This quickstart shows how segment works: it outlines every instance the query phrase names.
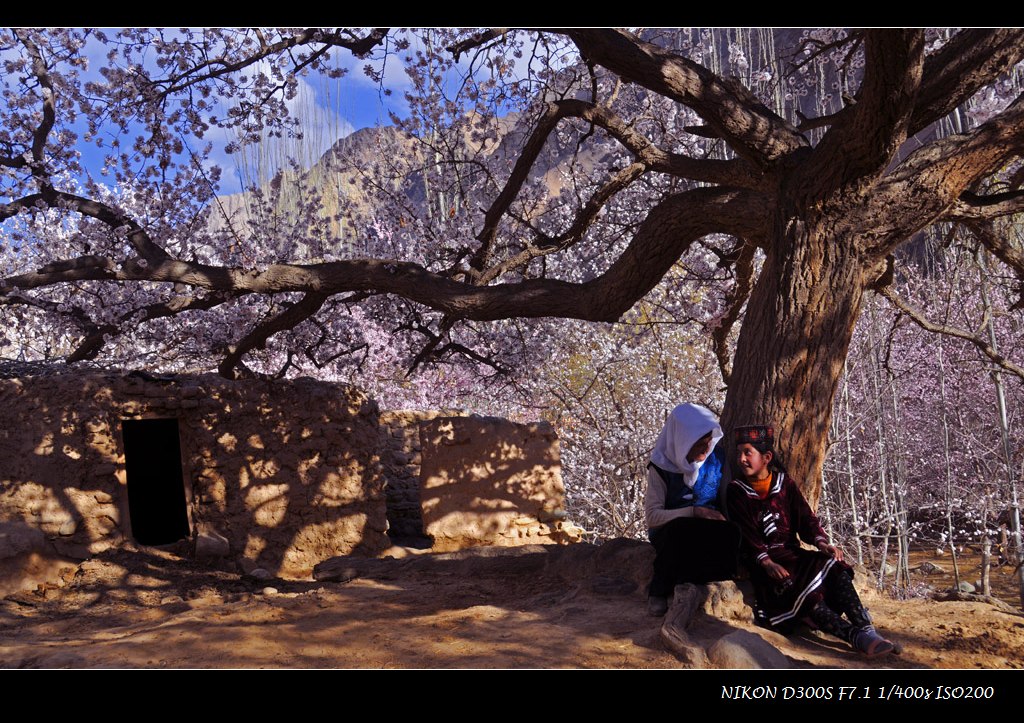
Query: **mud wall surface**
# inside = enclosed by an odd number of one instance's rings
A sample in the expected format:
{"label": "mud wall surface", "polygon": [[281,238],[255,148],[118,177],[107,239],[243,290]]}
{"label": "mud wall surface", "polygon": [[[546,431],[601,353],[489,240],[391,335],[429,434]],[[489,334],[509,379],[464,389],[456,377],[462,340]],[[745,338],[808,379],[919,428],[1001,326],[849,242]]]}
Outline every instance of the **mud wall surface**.
{"label": "mud wall surface", "polygon": [[438,418],[420,423],[421,459],[421,499],[424,530],[433,540],[433,551],[450,551],[478,545],[514,545],[579,542],[581,531],[564,520],[564,489],[561,478],[558,439],[552,427],[546,423],[518,424],[502,418],[470,416]]}
{"label": "mud wall surface", "polygon": [[374,554],[387,547],[384,487],[377,455],[380,436],[377,403],[355,388],[305,379],[278,382],[250,380],[232,382],[213,375],[160,378],[144,374],[65,373],[0,381],[0,573],[28,563],[39,567],[39,556],[82,559],[132,536],[122,421],[160,418],[177,420],[188,523],[200,554],[234,558],[285,577],[306,577],[317,562],[333,555],[354,553]]}
{"label": "mud wall surface", "polygon": [[[404,537],[425,540],[436,552],[473,546],[575,542],[580,531],[565,521],[557,435],[547,423],[523,424],[455,411],[379,411],[376,403],[357,388],[307,379],[283,381],[229,381],[214,375],[161,377],[143,373],[63,371],[0,381],[0,595],[24,586],[26,579],[53,577],[55,570],[131,539],[144,544],[158,544],[142,538],[129,500],[138,488],[153,484],[160,467],[180,467],[181,537],[194,544],[196,557],[231,562],[246,573],[261,568],[270,575],[305,578],[321,560],[341,555],[376,555]],[[142,427],[169,430],[170,438],[159,438],[140,456],[125,449]]]}

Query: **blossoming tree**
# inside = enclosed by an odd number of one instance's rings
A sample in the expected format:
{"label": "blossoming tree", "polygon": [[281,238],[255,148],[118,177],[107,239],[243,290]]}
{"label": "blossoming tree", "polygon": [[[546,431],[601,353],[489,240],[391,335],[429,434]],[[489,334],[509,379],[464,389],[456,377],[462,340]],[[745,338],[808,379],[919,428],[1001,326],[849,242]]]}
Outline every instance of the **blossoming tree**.
{"label": "blossoming tree", "polygon": [[[1019,279],[1024,279],[1024,255],[998,224],[1024,208],[1019,158],[1024,147],[1024,109],[1013,74],[1024,57],[1022,30],[873,30],[804,36],[794,50],[796,72],[829,79],[836,89],[812,110],[787,100],[778,74],[755,69],[737,54],[732,74],[691,39],[604,29],[439,31],[421,35],[333,29],[85,32],[14,29],[0,35],[5,70],[0,118],[1,217],[17,261],[0,283],[3,308],[60,320],[74,344],[70,359],[94,358],[120,333],[173,320],[231,305],[230,323],[203,331],[221,342],[220,372],[245,373],[244,358],[281,332],[307,330],[359,303],[391,303],[423,341],[422,355],[455,352],[489,358],[455,337],[461,324],[519,318],[557,317],[616,322],[676,269],[680,258],[712,258],[731,282],[716,315],[714,339],[726,388],[723,426],[770,419],[785,433],[790,466],[801,471],[809,498],[817,500],[833,401],[866,291],[888,289],[894,277],[893,253],[919,232],[944,222],[962,224]],[[211,126],[235,129],[242,144],[289,130],[287,103],[304,73],[338,74],[337,52],[387,59],[405,55],[413,80],[403,127],[426,144],[415,175],[427,201],[427,218],[414,218],[396,206],[389,216],[392,256],[379,244],[306,252],[321,230],[309,221],[286,232],[306,237],[301,247],[273,237],[284,230],[264,224],[258,245],[252,231],[211,233],[205,220],[218,180],[207,162]],[[981,93],[989,99],[987,117],[940,135],[934,127]],[[85,79],[86,46],[109,50],[99,78]],[[83,143],[107,152],[100,171],[82,162]],[[1012,366],[981,334],[968,334],[992,361]],[[498,139],[495,128],[514,116],[517,130]]]}

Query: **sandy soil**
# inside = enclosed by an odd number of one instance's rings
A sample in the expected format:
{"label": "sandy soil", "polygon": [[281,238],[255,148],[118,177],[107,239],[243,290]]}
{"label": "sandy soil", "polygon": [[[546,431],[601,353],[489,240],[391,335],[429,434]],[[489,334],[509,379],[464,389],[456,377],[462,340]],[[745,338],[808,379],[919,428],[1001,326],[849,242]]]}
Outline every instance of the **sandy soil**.
{"label": "sandy soil", "polygon": [[[62,581],[0,600],[0,667],[107,667],[586,668],[674,668],[683,664],[660,643],[660,620],[646,614],[644,583],[647,546],[616,541],[601,547],[574,544],[571,548],[467,551],[445,555],[414,555],[400,547],[391,551],[398,559],[337,561],[334,582],[259,580],[205,567],[166,551],[145,548],[111,551],[67,571]],[[736,619],[718,619],[699,612],[688,632],[693,639],[706,645],[738,626],[758,633],[780,648],[795,668],[1024,668],[1024,618],[1019,607],[979,601],[896,600],[865,592],[879,628],[903,647],[901,655],[868,661],[843,644],[808,632],[787,639]],[[932,572],[926,581],[938,589],[943,585],[942,572]],[[1009,569],[993,573],[1005,583],[1012,588]]]}

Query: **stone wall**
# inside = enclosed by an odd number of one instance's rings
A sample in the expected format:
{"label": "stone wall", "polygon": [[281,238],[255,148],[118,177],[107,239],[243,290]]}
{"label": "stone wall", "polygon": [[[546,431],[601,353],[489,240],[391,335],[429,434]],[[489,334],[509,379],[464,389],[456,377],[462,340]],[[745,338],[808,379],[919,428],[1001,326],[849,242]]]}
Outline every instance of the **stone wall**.
{"label": "stone wall", "polygon": [[421,424],[441,417],[466,416],[462,411],[393,410],[380,412],[380,461],[385,483],[389,528],[389,534],[394,540],[411,541],[424,537],[425,533],[421,509],[420,482],[422,451],[420,430]]}
{"label": "stone wall", "polygon": [[178,420],[189,524],[205,548],[283,576],[305,577],[320,560],[337,554],[359,553],[374,554],[387,547],[385,500],[378,460],[379,429],[377,404],[355,388],[303,379],[288,382],[230,381],[214,376],[160,378],[139,374],[68,373],[0,381],[0,455],[3,485],[0,500],[0,572],[38,564],[39,555],[80,559],[101,551],[131,535],[121,420],[170,417]]}
{"label": "stone wall", "polygon": [[433,541],[432,550],[442,552],[480,545],[510,546],[514,545],[579,542],[582,532],[564,519],[564,489],[561,478],[558,439],[549,423],[518,424],[502,418],[471,416],[458,418],[447,417],[421,422],[421,495],[424,530]]}

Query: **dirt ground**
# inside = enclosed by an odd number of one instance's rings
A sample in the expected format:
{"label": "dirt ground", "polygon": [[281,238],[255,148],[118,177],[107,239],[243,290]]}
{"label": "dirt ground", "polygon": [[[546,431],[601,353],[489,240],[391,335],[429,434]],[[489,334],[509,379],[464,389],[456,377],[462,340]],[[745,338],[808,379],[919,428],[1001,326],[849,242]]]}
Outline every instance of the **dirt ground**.
{"label": "dirt ground", "polygon": [[[673,668],[684,666],[660,641],[661,620],[647,615],[644,586],[649,572],[650,549],[640,542],[616,541],[602,545],[508,549],[486,548],[443,555],[419,554],[393,547],[392,558],[335,560],[332,581],[259,580],[203,566],[171,552],[150,548],[116,549],[68,569],[61,581],[0,600],[0,666],[7,668]],[[718,619],[699,612],[687,632],[704,645],[737,628],[751,629],[778,647],[796,668],[934,668],[999,669],[1024,667],[1024,621],[1008,567],[993,572],[994,586],[1010,605],[980,601],[897,600],[865,591],[865,599],[883,633],[901,645],[902,654],[868,661],[843,643],[808,632],[785,639],[736,618]],[[940,571],[914,573],[937,590],[949,586],[943,575],[949,559],[933,558]],[[965,579],[976,579],[968,559],[961,564]]]}

